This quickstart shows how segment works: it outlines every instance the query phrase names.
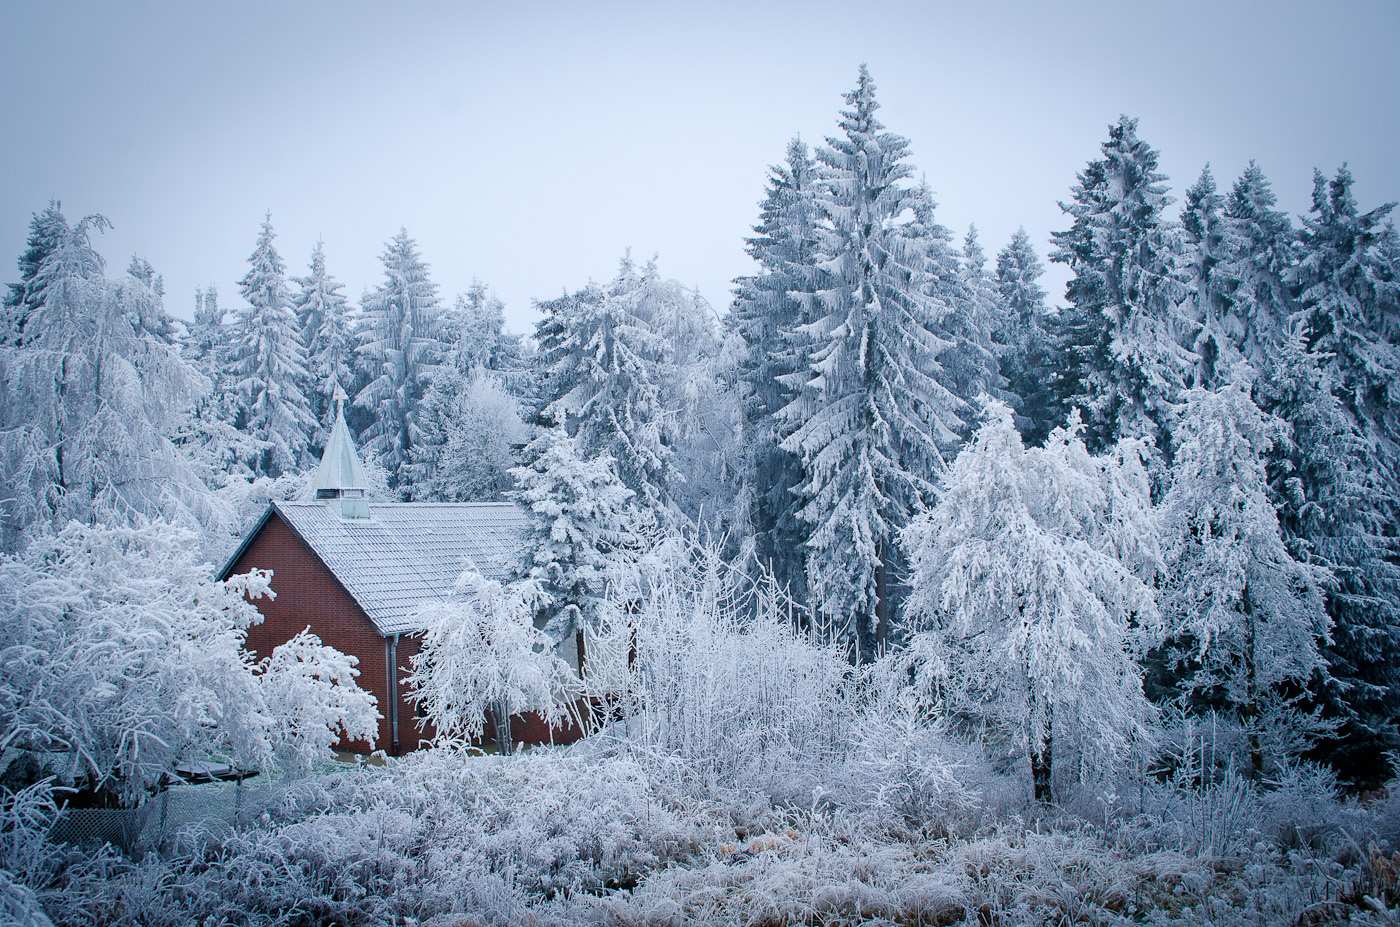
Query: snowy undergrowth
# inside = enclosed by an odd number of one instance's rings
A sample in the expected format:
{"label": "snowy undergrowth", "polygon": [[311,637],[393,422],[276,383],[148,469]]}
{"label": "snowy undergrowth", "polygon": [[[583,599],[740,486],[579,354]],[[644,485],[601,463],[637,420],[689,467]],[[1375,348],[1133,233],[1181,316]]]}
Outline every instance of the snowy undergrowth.
{"label": "snowy undergrowth", "polygon": [[[867,785],[809,795],[806,804],[785,803],[759,787],[717,787],[692,779],[684,762],[613,747],[470,759],[437,750],[393,762],[389,767],[348,769],[293,782],[248,810],[236,830],[187,830],[133,861],[108,852],[95,857],[15,839],[27,820],[43,821],[36,795],[13,807],[6,822],[5,867],[33,889],[56,924],[435,924],[904,924],[1185,923],[1189,924],[1388,923],[1382,910],[1400,903],[1400,855],[1394,854],[1397,802],[1383,799],[1366,808],[1327,797],[1305,770],[1265,791],[1236,783],[1247,813],[1225,814],[1210,796],[1158,782],[1145,789],[1142,812],[1116,811],[1100,819],[1023,807],[1024,817],[991,809],[972,796],[955,809],[879,799],[908,780],[904,768],[862,769]],[[1207,846],[1204,830],[1232,826],[1228,851]],[[1317,824],[1305,834],[1289,826],[1305,820]],[[827,769],[832,783],[853,770]]]}

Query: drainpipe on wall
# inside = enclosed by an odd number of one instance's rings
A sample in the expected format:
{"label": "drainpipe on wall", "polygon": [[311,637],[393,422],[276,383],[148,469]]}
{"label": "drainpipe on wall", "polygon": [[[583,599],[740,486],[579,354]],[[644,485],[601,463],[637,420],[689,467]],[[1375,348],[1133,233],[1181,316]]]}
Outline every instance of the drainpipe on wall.
{"label": "drainpipe on wall", "polygon": [[389,713],[391,742],[389,752],[391,756],[399,756],[399,724],[397,670],[397,646],[399,635],[395,634],[386,639],[386,669],[388,684]]}

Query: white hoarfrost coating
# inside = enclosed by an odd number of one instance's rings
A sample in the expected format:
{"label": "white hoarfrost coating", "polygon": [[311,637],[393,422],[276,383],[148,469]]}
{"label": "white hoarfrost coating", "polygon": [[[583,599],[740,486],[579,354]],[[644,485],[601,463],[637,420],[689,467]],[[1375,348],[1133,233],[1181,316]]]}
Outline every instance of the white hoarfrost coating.
{"label": "white hoarfrost coating", "polygon": [[317,496],[339,500],[338,508],[342,517],[348,519],[368,519],[370,514],[366,498],[369,487],[365,472],[344,418],[343,409],[346,395],[338,384],[332,400],[335,404],[336,418],[313,484]]}

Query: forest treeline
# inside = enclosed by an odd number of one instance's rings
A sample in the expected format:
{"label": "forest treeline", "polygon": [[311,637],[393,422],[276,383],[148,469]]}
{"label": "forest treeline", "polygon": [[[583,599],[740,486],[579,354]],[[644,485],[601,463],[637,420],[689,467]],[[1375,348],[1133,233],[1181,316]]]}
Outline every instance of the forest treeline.
{"label": "forest treeline", "polygon": [[[1174,210],[1156,152],[1123,116],[1070,186],[1047,258],[1071,273],[1063,304],[1047,302],[1040,255],[1022,229],[990,261],[973,226],[956,242],[908,157],[908,142],[879,123],[874,84],[863,67],[833,135],[813,150],[795,139],[768,176],[747,248],[757,265],[722,315],[649,262],[623,260],[612,278],[536,304],[541,317],[531,339],[505,331],[502,306],[484,283],[446,301],[406,229],[385,244],[382,281],[352,304],[317,242],[304,276],[291,276],[265,220],[232,305],[213,285],[196,293],[192,323],[168,315],[160,275],[140,257],[113,279],[92,244],[104,217],[68,221],[57,202],[36,214],[0,319],[0,474],[4,553],[14,559],[69,525],[138,525],[157,519],[194,526],[210,560],[224,556],[268,500],[303,493],[332,421],[335,386],[348,392],[347,417],[382,497],[410,501],[517,500],[535,515],[535,544],[520,571],[547,589],[548,632],[557,639],[606,622],[615,578],[666,535],[709,536],[739,569],[768,576],[796,602],[806,632],[844,645],[854,664],[904,659],[910,684],[946,718],[1026,745],[1039,795],[1048,795],[1057,740],[1085,755],[1149,737],[1159,711],[1219,712],[1241,725],[1254,774],[1307,751],[1359,785],[1386,780],[1400,706],[1400,376],[1400,249],[1387,204],[1363,211],[1346,168],[1316,176],[1308,215],[1282,213],[1263,171],[1253,163],[1223,192],[1207,165]],[[561,511],[578,530],[560,538]]]}

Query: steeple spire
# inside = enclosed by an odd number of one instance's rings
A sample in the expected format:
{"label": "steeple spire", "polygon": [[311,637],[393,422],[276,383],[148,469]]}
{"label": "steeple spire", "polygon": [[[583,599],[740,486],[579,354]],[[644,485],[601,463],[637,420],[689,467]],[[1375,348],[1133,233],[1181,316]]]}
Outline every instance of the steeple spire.
{"label": "steeple spire", "polygon": [[317,499],[324,500],[345,520],[369,520],[370,514],[367,498],[368,482],[344,417],[343,407],[347,396],[337,382],[332,398],[336,416],[313,484]]}

